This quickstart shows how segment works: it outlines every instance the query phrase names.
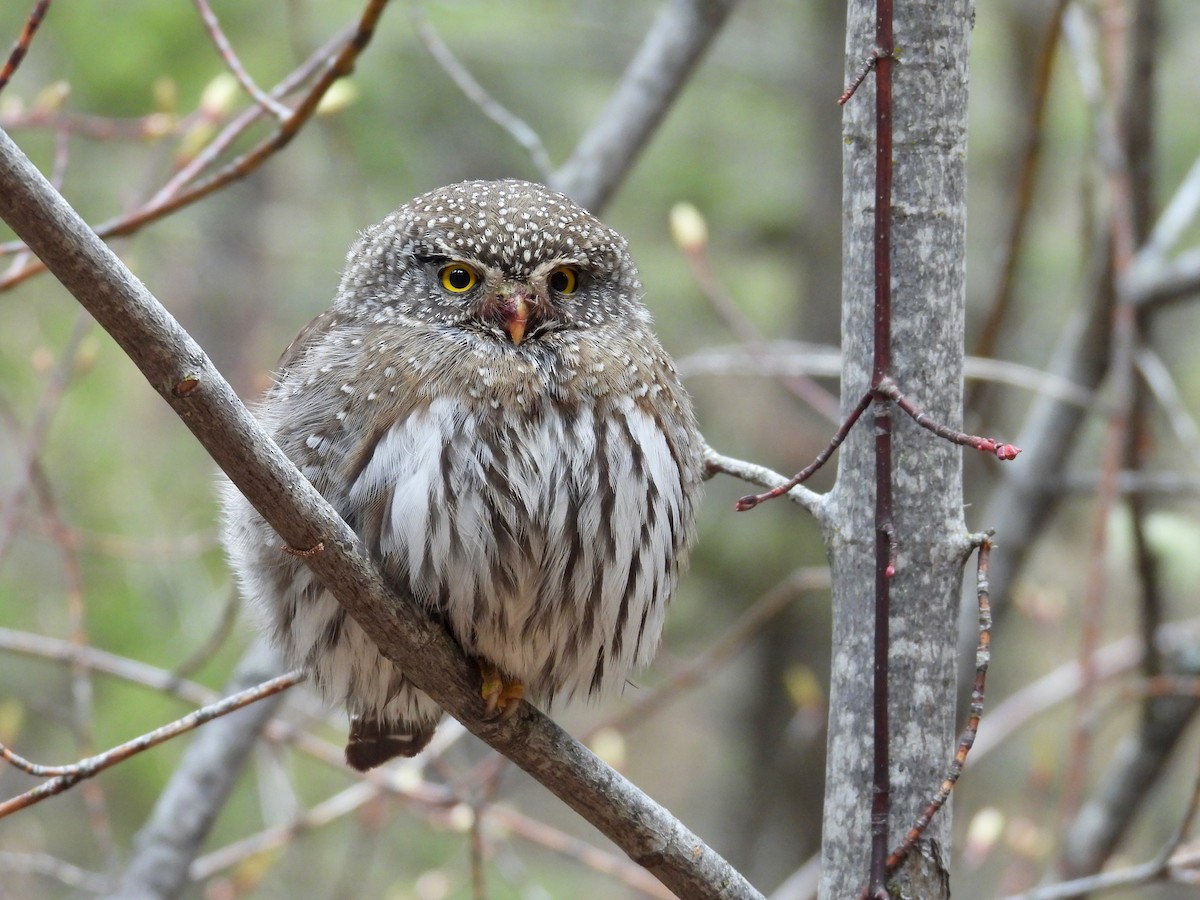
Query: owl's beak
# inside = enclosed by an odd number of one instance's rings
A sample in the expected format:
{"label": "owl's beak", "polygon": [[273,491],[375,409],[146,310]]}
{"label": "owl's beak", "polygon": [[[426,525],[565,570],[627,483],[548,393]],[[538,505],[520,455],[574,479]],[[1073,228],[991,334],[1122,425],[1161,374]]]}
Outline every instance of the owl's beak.
{"label": "owl's beak", "polygon": [[504,319],[504,326],[510,335],[514,345],[519,345],[524,338],[529,316],[529,304],[526,298],[518,294],[510,299],[506,305]]}

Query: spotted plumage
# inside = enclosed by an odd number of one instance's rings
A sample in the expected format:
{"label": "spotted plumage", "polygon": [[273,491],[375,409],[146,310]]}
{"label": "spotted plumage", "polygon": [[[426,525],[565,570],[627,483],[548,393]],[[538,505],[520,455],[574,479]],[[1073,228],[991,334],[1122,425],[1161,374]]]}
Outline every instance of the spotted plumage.
{"label": "spotted plumage", "polygon": [[[701,469],[701,443],[687,396],[650,326],[639,280],[623,238],[559,194],[525,181],[463,182],[420,196],[366,231],[351,250],[335,301],[288,348],[258,414],[281,448],[361,536],[392,587],[439,618],[482,669],[488,701],[503,710],[525,691],[534,699],[596,694],[618,688],[656,652],[665,610],[690,544]],[[238,493],[226,485],[224,543],[243,590],[288,658],[307,667],[321,692],[351,712],[349,762],[360,769],[422,749],[442,712],[392,665]]]}

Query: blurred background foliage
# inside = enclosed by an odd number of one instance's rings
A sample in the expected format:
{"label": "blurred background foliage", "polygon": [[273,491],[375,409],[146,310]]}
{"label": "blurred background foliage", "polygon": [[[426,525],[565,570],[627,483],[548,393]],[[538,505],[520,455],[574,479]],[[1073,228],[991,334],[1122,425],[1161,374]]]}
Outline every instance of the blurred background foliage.
{"label": "blurred background foliage", "polygon": [[[557,165],[595,118],[658,7],[633,0],[509,4],[462,1],[390,6],[334,111],[320,116],[258,173],[113,245],[249,401],[263,388],[279,351],[330,299],[353,234],[418,192],[464,178],[540,175],[526,153],[455,88],[415,35],[413,14],[421,13],[491,94],[536,129]],[[81,609],[87,644],[170,671],[205,647],[235,601],[214,532],[213,465],[118,349],[45,274],[0,295],[0,524],[9,541],[0,565],[0,628],[69,640]],[[694,203],[708,220],[710,262],[718,279],[764,336],[836,346],[840,281],[840,143],[844,2],[763,0],[740,6],[603,218],[629,237],[664,344],[687,366],[690,354],[735,342],[696,284],[667,224],[674,203]],[[829,657],[827,595],[821,589],[802,593],[701,686],[626,731],[608,751],[622,770],[767,891],[818,849],[824,754],[823,694]],[[46,173],[55,168],[55,133],[19,123],[39,103],[98,117],[178,116],[195,109],[224,69],[189,2],[130,1],[54,5],[18,75],[0,97],[0,120]],[[468,842],[459,816],[383,799],[209,879],[194,896],[469,897]],[[795,508],[779,502],[739,516],[731,508],[745,486],[720,478],[709,485],[693,567],[673,606],[660,659],[622,699],[559,711],[575,734],[603,721],[722,637],[754,601],[799,568],[824,564],[820,531]],[[978,2],[971,81],[968,348],[993,296],[1032,94],[1032,71],[1051,5],[1043,0]],[[1050,95],[1036,200],[997,357],[1044,369],[1079,298],[1086,197],[1093,185],[1091,124],[1073,67],[1060,55]],[[953,863],[959,895],[985,897],[1034,877],[1054,845],[1056,799],[1070,717],[1060,709],[1018,734],[963,779],[955,815],[958,847],[981,808],[1000,812],[1002,826],[989,846]],[[186,712],[187,704],[116,677],[95,676],[91,736],[80,736],[69,665],[0,649],[0,741],[33,760],[57,765],[130,738]],[[189,738],[146,752],[78,789],[0,822],[0,851],[52,855],[90,872],[115,872]],[[1086,493],[1064,505],[1015,587],[1013,611],[996,631],[989,704],[1069,660],[1075,650],[1088,514]],[[689,382],[708,441],[720,451],[792,472],[824,446],[833,425],[767,377],[695,375]],[[357,2],[213,0],[224,30],[259,85],[271,85],[359,12]],[[178,165],[178,140],[98,140],[69,137],[62,192],[93,223],[144,201]],[[1199,7],[1189,0],[1164,0],[1159,77],[1158,195],[1168,197],[1200,148]],[[350,773],[267,747],[216,823],[211,849],[281,822],[353,782]],[[487,868],[489,897],[616,896],[626,889],[562,856],[497,834]],[[1172,618],[1195,615],[1197,521],[1194,496],[1161,501],[1153,532],[1164,553]],[[1200,398],[1195,305],[1180,304],[1161,319],[1154,339],[1194,411]],[[603,840],[515,770],[505,775],[497,800],[594,844]],[[1152,853],[1176,821],[1189,765],[1168,778],[1125,850],[1133,860]],[[967,414],[980,432],[1013,439],[1031,395],[1001,386]],[[242,618],[189,677],[218,691],[252,634]],[[27,477],[27,448],[46,411],[37,467],[76,551],[77,573],[53,536],[54,522]],[[0,896],[75,896],[52,878],[3,874]],[[995,461],[970,459],[966,498],[980,505],[993,485]],[[31,3],[0,4],[0,42],[17,36]],[[464,741],[430,778],[452,778],[479,755]],[[1133,611],[1118,599],[1105,623],[1106,639],[1129,632]],[[1127,546],[1109,559],[1116,599],[1130,582]],[[29,788],[33,779],[0,769],[0,797]],[[292,697],[291,718],[313,716],[314,701]],[[70,347],[61,399],[46,403]],[[1095,452],[1084,451],[1072,465],[1094,470]],[[340,741],[340,716],[318,731]],[[112,835],[96,825],[100,794]],[[1181,760],[1198,753],[1193,733]],[[1183,458],[1163,440],[1166,461]]]}

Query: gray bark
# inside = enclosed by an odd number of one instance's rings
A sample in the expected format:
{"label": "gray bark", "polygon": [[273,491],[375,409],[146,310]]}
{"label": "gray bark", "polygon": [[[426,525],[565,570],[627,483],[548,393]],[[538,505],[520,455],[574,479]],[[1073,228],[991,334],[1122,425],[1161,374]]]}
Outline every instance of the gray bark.
{"label": "gray bark", "polygon": [[[895,32],[900,61],[894,76],[893,319],[893,376],[902,391],[937,421],[961,429],[965,270],[965,174],[968,50],[973,9],[971,0],[897,2]],[[962,514],[961,449],[923,430],[899,410],[893,410],[895,530],[899,546],[892,596],[890,683],[892,809],[889,828],[894,847],[938,787],[954,748],[957,612],[968,534]],[[875,521],[874,434],[867,413],[841,450],[836,486],[827,499],[823,520],[833,579],[833,657],[822,855],[822,898],[855,897],[868,881],[872,787],[872,696]],[[843,136],[843,414],[849,411],[869,388],[872,361],[874,160],[874,89],[871,77],[846,106]],[[942,860],[948,857],[949,809],[936,816],[913,862],[894,877],[893,896],[949,896]],[[853,0],[849,5],[846,76],[848,81],[874,47],[874,0]]]}

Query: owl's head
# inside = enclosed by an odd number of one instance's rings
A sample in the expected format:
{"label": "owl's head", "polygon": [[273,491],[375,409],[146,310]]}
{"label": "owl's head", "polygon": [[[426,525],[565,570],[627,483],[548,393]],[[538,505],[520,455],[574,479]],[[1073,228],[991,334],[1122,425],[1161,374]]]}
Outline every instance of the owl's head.
{"label": "owl's head", "polygon": [[650,320],[640,300],[643,291],[623,238],[563,195],[531,182],[507,180],[461,182],[418,196],[366,231],[351,250],[335,306],[345,313],[368,316],[377,321],[394,321],[467,331],[514,346],[536,342],[554,334]]}

